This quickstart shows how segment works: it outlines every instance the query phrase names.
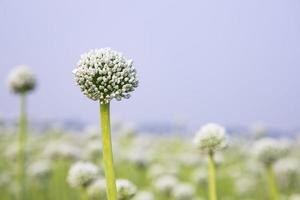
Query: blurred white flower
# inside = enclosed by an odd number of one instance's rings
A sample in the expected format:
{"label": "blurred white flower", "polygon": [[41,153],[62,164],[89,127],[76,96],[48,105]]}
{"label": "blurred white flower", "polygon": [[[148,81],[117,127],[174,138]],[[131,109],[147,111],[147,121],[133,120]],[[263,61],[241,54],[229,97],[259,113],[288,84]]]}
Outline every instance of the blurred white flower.
{"label": "blurred white flower", "polygon": [[137,166],[138,167],[143,168],[147,167],[150,163],[151,162],[151,158],[148,152],[147,151],[142,149],[143,148],[137,147],[139,148],[135,148],[127,155],[126,159]]}
{"label": "blurred white flower", "polygon": [[300,200],[300,194],[294,194],[290,196],[288,200]]}
{"label": "blurred white flower", "polygon": [[207,184],[208,178],[208,173],[206,168],[201,168],[199,169],[198,169],[194,172],[193,172],[192,176],[192,180],[198,185],[198,184],[202,186],[205,186]]}
{"label": "blurred white flower", "polygon": [[87,195],[88,193],[89,198],[94,199],[98,199],[98,198],[102,199],[106,199],[106,180],[104,179],[98,179],[94,181],[88,186],[87,191]]}
{"label": "blurred white flower", "polygon": [[99,131],[97,126],[91,125],[87,125],[89,126],[86,126],[83,132],[86,134],[88,138],[94,140],[92,139],[99,140],[100,140],[100,131]]}
{"label": "blurred white flower", "polygon": [[277,161],[277,160],[281,158],[287,154],[287,149],[286,145],[275,139],[269,138],[264,138],[259,140],[254,144],[254,148],[253,150],[255,155],[257,159],[265,165],[270,165]]}
{"label": "blurred white flower", "polygon": [[257,183],[254,178],[243,175],[242,175],[236,179],[235,184],[235,191],[236,191],[238,195],[245,196],[254,192],[256,188]]}
{"label": "blurred white flower", "polygon": [[141,191],[142,192],[138,192],[134,198],[134,200],[154,200],[154,196],[151,192]]}
{"label": "blurred white flower", "polygon": [[86,187],[96,179],[98,174],[98,168],[94,164],[87,162],[78,162],[74,164],[73,164],[70,169],[68,175],[67,180],[69,184],[73,187]]}
{"label": "blurred white flower", "polygon": [[100,140],[98,141],[93,141],[89,142],[86,146],[85,153],[88,159],[94,160],[102,157],[102,146]]}
{"label": "blurred white flower", "polygon": [[274,170],[279,184],[282,188],[288,188],[292,187],[293,183],[297,183],[297,179],[300,173],[300,165],[299,160],[292,158],[283,158],[276,162],[274,166]]}
{"label": "blurred white flower", "polygon": [[137,192],[137,188],[136,187],[133,183],[128,180],[122,179],[118,179],[116,182],[117,189],[118,195],[118,200],[129,200],[133,198]]}
{"label": "blurred white flower", "polygon": [[81,155],[81,151],[76,147],[73,145],[67,143],[59,142],[52,142],[54,143],[50,143],[45,147],[44,151],[44,155],[48,158],[55,160],[59,159],[66,160],[77,160],[79,159]]}
{"label": "blurred white flower", "polygon": [[4,188],[4,187],[8,186],[11,181],[11,179],[10,175],[6,172],[2,172],[0,175],[0,188]]}
{"label": "blurred white flower", "polygon": [[188,200],[193,198],[195,194],[195,190],[193,186],[191,184],[187,184],[179,183],[181,184],[177,184],[174,188],[172,192],[172,197],[173,195],[174,199],[179,200]]}
{"label": "blurred white flower", "polygon": [[[9,144],[6,149],[4,153],[5,157],[9,160],[12,161],[16,161],[18,157],[19,151],[19,145],[16,143],[11,143],[13,144]],[[32,149],[28,148],[31,146],[27,145],[25,149],[25,156],[27,156],[31,153]]]}
{"label": "blurred white flower", "polygon": [[170,195],[174,188],[178,182],[177,178],[171,175],[163,175],[165,176],[158,177],[154,182],[154,186],[155,190],[161,193],[163,193],[167,195]]}
{"label": "blurred white flower", "polygon": [[89,52],[82,54],[80,59],[76,67],[73,71],[75,76],[75,80],[81,89],[82,92],[89,98],[93,100],[99,100],[102,104],[110,102],[113,98],[120,100],[123,98],[129,98],[130,94],[129,93],[135,90],[138,85],[138,81],[136,75],[136,71],[133,66],[133,61],[127,59],[120,53],[109,48],[103,48],[99,49],[91,50]]}
{"label": "blurred white flower", "polygon": [[33,177],[34,178],[40,179],[44,179],[49,177],[52,169],[51,168],[51,162],[48,160],[40,160],[31,164],[28,168],[28,172],[29,176]]}
{"label": "blurred white flower", "polygon": [[154,179],[158,178],[162,176],[167,175],[176,176],[178,174],[178,170],[177,166],[173,165],[174,166],[169,166],[167,167],[161,164],[157,164],[159,163],[151,165],[150,164],[147,175],[150,177],[148,178]]}
{"label": "blurred white flower", "polygon": [[203,126],[196,134],[194,138],[194,142],[197,147],[201,150],[208,153],[209,152],[214,152],[221,149],[225,148],[227,145],[226,133],[225,128],[217,124],[210,123]]}
{"label": "blurred white flower", "polygon": [[198,155],[193,153],[194,154],[190,153],[182,153],[182,154],[177,156],[179,161],[181,165],[191,167],[196,167],[202,164],[203,163],[203,159]]}
{"label": "blurred white flower", "polygon": [[36,85],[36,81],[35,77],[28,67],[21,65],[22,66],[18,66],[11,71],[8,77],[8,85],[13,92],[18,93],[23,93],[28,92],[34,89]]}

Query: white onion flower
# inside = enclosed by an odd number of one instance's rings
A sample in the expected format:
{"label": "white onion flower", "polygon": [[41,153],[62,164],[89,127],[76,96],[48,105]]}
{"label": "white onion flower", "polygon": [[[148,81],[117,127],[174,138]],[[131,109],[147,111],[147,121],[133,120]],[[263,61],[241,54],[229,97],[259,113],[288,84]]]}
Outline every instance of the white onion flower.
{"label": "white onion flower", "polygon": [[283,157],[287,154],[287,150],[286,145],[285,145],[279,141],[271,138],[265,138],[258,140],[254,145],[254,154],[259,161],[268,166],[268,165],[272,165],[274,163],[279,159]]}
{"label": "white onion flower", "polygon": [[136,187],[133,183],[128,180],[122,179],[118,179],[116,182],[118,196],[118,200],[129,200],[133,198],[137,192],[137,188]]}
{"label": "white onion flower", "polygon": [[209,123],[201,128],[196,134],[194,140],[195,145],[201,150],[204,152],[214,152],[221,149],[225,148],[227,145],[226,132],[225,128],[217,124],[211,123]]}
{"label": "white onion flower", "polygon": [[89,98],[93,100],[99,100],[101,104],[105,104],[110,102],[113,99],[121,100],[121,99],[130,97],[130,92],[134,91],[138,84],[137,76],[136,75],[136,71],[133,66],[133,61],[126,58],[120,53],[109,48],[102,48],[100,49],[91,50],[88,52],[83,54],[76,67],[73,71],[75,76],[75,80],[81,89],[82,92]]}
{"label": "white onion flower", "polygon": [[94,164],[87,162],[78,162],[74,164],[73,164],[70,169],[68,175],[67,180],[69,184],[73,187],[86,187],[96,179],[98,174],[98,168]]}
{"label": "white onion flower", "polygon": [[98,179],[96,180],[89,185],[87,189],[87,193],[89,197],[89,198],[94,199],[99,199],[97,198],[106,199],[106,183],[105,179]]}
{"label": "white onion flower", "polygon": [[172,197],[173,195],[174,199],[179,200],[185,200],[192,199],[195,195],[195,189],[192,185],[188,184],[177,184],[173,190],[172,193]]}
{"label": "white onion flower", "polygon": [[35,77],[31,71],[30,70],[30,69],[23,65],[19,66],[18,66],[10,72],[7,82],[8,82],[8,85],[13,92],[18,93],[25,93],[30,91],[34,89],[36,85],[36,81]]}

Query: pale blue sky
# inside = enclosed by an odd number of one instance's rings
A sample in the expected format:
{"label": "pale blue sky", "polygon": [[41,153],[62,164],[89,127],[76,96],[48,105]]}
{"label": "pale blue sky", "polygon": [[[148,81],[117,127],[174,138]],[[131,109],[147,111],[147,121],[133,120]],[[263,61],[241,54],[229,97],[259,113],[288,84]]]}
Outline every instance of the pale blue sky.
{"label": "pale blue sky", "polygon": [[18,99],[8,91],[4,80],[13,66],[27,63],[38,76],[39,86],[37,91],[30,96],[29,111],[31,118],[45,120],[81,119],[91,123],[98,123],[98,104],[83,96],[73,81],[72,70],[81,54],[91,48],[111,47],[122,52],[133,59],[140,79],[140,86],[132,95],[131,99],[112,103],[112,115],[136,123],[143,122],[172,121],[180,119],[197,126],[211,121],[229,125],[245,125],[260,121],[277,128],[300,127],[300,0],[228,0],[224,1],[210,0],[188,0],[184,1],[164,0],[143,1],[139,0],[129,1],[72,0],[32,1],[0,0],[0,81],[0,114],[11,117],[18,115]]}

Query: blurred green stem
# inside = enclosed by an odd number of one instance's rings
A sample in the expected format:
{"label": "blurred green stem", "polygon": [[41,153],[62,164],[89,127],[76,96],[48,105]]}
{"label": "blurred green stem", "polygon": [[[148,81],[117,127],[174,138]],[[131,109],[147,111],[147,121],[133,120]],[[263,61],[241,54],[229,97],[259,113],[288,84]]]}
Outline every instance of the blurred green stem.
{"label": "blurred green stem", "polygon": [[107,191],[107,199],[110,200],[116,200],[117,198],[117,194],[115,176],[113,161],[113,157],[111,140],[110,127],[110,104],[101,104],[100,102],[101,123],[102,132],[101,137],[103,149],[103,153],[104,165],[106,179]]}
{"label": "blurred green stem", "polygon": [[216,181],[215,168],[215,166],[214,157],[213,152],[209,152],[209,196],[210,200],[217,200]]}
{"label": "blurred green stem", "polygon": [[88,200],[89,199],[87,193],[86,189],[82,187],[81,190],[81,200]]}
{"label": "blurred green stem", "polygon": [[270,165],[266,167],[268,183],[269,191],[269,196],[270,200],[277,200],[281,199],[279,197],[279,193],[277,187],[275,176],[272,166],[273,165]]}
{"label": "blurred green stem", "polygon": [[20,113],[19,124],[18,143],[18,170],[17,174],[18,180],[18,185],[17,200],[21,200],[25,199],[25,185],[26,187],[25,178],[25,170],[26,144],[26,138],[27,132],[26,134],[27,128],[26,109],[26,95],[27,94],[23,93],[20,96]]}

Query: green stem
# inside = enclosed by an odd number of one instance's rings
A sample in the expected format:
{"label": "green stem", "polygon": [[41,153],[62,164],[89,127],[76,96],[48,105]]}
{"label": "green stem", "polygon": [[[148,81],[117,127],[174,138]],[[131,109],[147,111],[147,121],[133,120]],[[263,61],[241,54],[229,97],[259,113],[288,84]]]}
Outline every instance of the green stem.
{"label": "green stem", "polygon": [[87,193],[86,189],[82,187],[80,193],[81,191],[81,200],[88,200],[89,199]]}
{"label": "green stem", "polygon": [[281,199],[279,197],[279,193],[277,187],[275,176],[272,166],[273,165],[268,165],[266,169],[268,181],[269,192],[269,196],[270,200],[277,200]]}
{"label": "green stem", "polygon": [[116,200],[117,198],[117,194],[115,176],[113,161],[113,157],[111,140],[110,127],[110,107],[109,103],[107,104],[101,104],[100,102],[101,123],[102,132],[101,137],[103,149],[103,153],[104,167],[106,179],[107,191],[107,199],[110,200]]}
{"label": "green stem", "polygon": [[216,182],[215,168],[215,164],[213,156],[213,152],[209,152],[209,182],[208,180],[209,186],[209,196],[210,200],[217,200]]}
{"label": "green stem", "polygon": [[18,179],[18,188],[17,199],[20,200],[25,199],[25,185],[26,187],[25,180],[25,171],[26,159],[25,161],[26,153],[26,145],[27,127],[26,108],[26,94],[22,93],[20,97],[20,113],[19,124],[18,143],[18,171],[17,175]]}

